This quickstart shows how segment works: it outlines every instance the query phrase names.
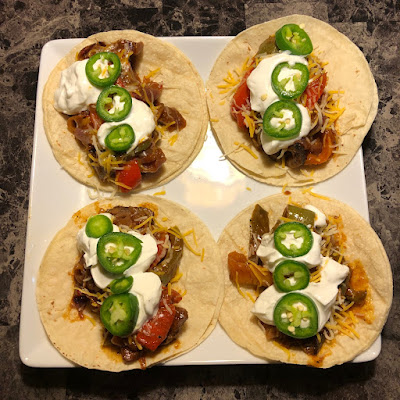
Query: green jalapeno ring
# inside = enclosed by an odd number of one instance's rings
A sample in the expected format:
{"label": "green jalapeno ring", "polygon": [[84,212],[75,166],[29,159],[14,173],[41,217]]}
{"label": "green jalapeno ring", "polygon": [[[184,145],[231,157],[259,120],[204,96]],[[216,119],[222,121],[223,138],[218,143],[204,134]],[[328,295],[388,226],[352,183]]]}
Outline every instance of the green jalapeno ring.
{"label": "green jalapeno ring", "polygon": [[274,308],[273,317],[275,325],[278,330],[286,335],[296,338],[303,339],[311,337],[317,334],[319,321],[318,310],[313,300],[307,296],[297,292],[291,292],[282,297],[277,303]]}
{"label": "green jalapeno ring", "polygon": [[[106,87],[112,85],[118,78],[121,72],[121,63],[119,58],[117,54],[110,52],[100,52],[90,57],[85,67],[86,76],[90,83],[94,85],[100,87]],[[107,69],[109,76],[102,78],[100,76],[102,72],[101,68],[94,69],[94,64],[101,59],[108,61],[113,65],[109,65]]]}
{"label": "green jalapeno ring", "polygon": [[[308,84],[309,76],[309,71],[307,66],[301,63],[295,63],[292,67],[288,62],[284,62],[277,65],[274,69],[271,76],[271,81],[272,87],[275,92],[279,98],[288,99],[293,99],[299,97],[303,93],[306,88]],[[289,70],[296,71],[301,75],[299,79],[296,74],[291,77],[283,79],[279,82],[278,78],[281,72],[284,68],[288,68]],[[291,79],[293,80],[294,90],[286,89],[286,86]]]}
{"label": "green jalapeno ring", "polygon": [[[302,122],[302,117],[300,109],[293,101],[287,100],[280,100],[271,104],[264,113],[263,120],[263,129],[265,134],[270,137],[277,140],[288,140],[298,136],[301,130]],[[273,123],[273,119],[279,118],[283,119],[284,114],[282,113],[286,110],[292,112],[292,117],[294,120],[294,126],[291,128],[286,128],[287,124],[287,121],[282,121],[277,125]]]}
{"label": "green jalapeno ring", "polygon": [[118,152],[122,152],[128,150],[131,146],[135,139],[135,134],[133,128],[128,124],[121,124],[112,129],[105,139],[105,144],[107,148],[113,151]]}
{"label": "green jalapeno ring", "polygon": [[[125,89],[121,87],[113,85],[108,87],[101,92],[98,98],[96,106],[96,110],[98,114],[104,121],[109,122],[118,122],[124,119],[129,113],[132,107],[132,98],[129,92]],[[123,105],[122,109],[117,110],[114,106],[114,99],[115,95],[120,97],[120,101]]]}
{"label": "green jalapeno ring", "polygon": [[[289,222],[278,226],[274,233],[274,242],[276,250],[286,257],[293,258],[302,256],[308,253],[311,249],[313,245],[314,240],[311,232],[309,228],[303,224],[298,222]],[[294,237],[296,239],[302,238],[303,241],[298,248],[293,243],[288,249],[283,243],[286,237],[290,232]]]}
{"label": "green jalapeno ring", "polygon": [[142,241],[134,236],[123,232],[111,232],[101,237],[97,244],[97,254],[98,260],[102,267],[109,272],[115,274],[121,274],[138,260],[142,250]]}
{"label": "green jalapeno ring", "polygon": [[105,299],[100,309],[100,318],[104,326],[112,335],[122,337],[131,334],[134,329],[135,328],[139,312],[139,306],[137,297],[130,293],[123,293],[119,294],[115,294],[110,296]]}
{"label": "green jalapeno ring", "polygon": [[111,221],[107,216],[103,215],[96,215],[91,217],[90,217],[86,224],[85,232],[88,237],[94,238],[98,238],[104,235],[113,231],[113,225]]}
{"label": "green jalapeno ring", "polygon": [[307,287],[309,283],[310,277],[310,272],[308,268],[305,264],[292,260],[283,260],[275,269],[273,275],[274,282],[278,289],[284,292],[290,292],[303,289]]}
{"label": "green jalapeno ring", "polygon": [[126,276],[128,277],[124,277],[117,279],[113,280],[110,284],[110,289],[113,294],[119,294],[127,292],[132,288],[133,284],[133,277],[131,276]]}
{"label": "green jalapeno ring", "polygon": [[297,55],[307,55],[311,53],[313,49],[313,46],[310,38],[306,32],[296,24],[286,24],[277,31],[275,35],[275,40],[277,45],[280,50],[289,50],[292,54]]}

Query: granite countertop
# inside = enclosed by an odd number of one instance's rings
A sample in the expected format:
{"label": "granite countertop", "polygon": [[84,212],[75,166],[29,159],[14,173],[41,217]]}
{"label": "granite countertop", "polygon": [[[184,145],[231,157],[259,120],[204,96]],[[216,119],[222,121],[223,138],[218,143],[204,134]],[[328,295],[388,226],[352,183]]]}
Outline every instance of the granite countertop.
{"label": "granite countertop", "polygon": [[[400,395],[399,297],[397,289],[399,284],[400,238],[398,233],[400,206],[399,184],[400,166],[398,130],[400,123],[400,58],[398,47],[400,40],[400,16],[399,3],[395,1],[307,1],[295,0],[279,2],[235,0],[225,1],[140,0],[133,2],[127,0],[89,1],[54,0],[41,3],[30,0],[0,1],[0,81],[2,105],[0,112],[2,122],[0,190],[1,238],[0,245],[0,326],[1,372],[0,399],[151,399],[156,398],[203,399],[320,398],[364,399],[368,398],[395,399]],[[394,271],[394,302],[382,335],[382,353],[375,361],[339,366],[326,371],[286,365],[164,367],[118,374],[78,369],[38,369],[26,367],[20,360],[18,350],[19,326],[31,163],[36,92],[40,52],[44,44],[52,39],[82,37],[101,31],[116,29],[135,29],[158,36],[211,35],[235,35],[251,25],[294,13],[307,14],[328,22],[346,35],[360,47],[369,62],[378,86],[380,100],[378,114],[363,144],[366,180],[371,224],[383,242]]]}

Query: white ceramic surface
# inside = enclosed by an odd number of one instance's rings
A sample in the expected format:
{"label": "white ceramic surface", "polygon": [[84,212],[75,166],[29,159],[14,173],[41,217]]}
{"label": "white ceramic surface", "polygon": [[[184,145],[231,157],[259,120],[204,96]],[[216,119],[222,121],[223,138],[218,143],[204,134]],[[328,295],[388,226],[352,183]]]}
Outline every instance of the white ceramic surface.
{"label": "white ceramic surface", "polygon": [[[64,358],[50,343],[42,326],[37,308],[35,295],[37,274],[41,260],[48,245],[58,230],[65,225],[74,212],[91,202],[89,195],[90,190],[73,179],[60,166],[54,158],[43,129],[42,94],[45,83],[51,71],[57,63],[81,39],[65,39],[48,42],[43,48],[41,57],[37,96],[29,206],[23,286],[20,333],[20,356],[23,363],[33,367],[70,367],[75,365]],[[245,176],[234,168],[229,162],[220,160],[221,153],[209,129],[204,146],[199,155],[185,172],[163,187],[166,192],[165,198],[181,203],[199,216],[209,227],[216,240],[227,223],[244,208],[261,198],[280,192],[281,188],[262,184]],[[219,324],[209,337],[199,346],[190,352],[164,364],[167,365],[222,364],[265,364],[265,360],[255,357],[231,341]],[[360,149],[348,167],[339,174],[325,182],[315,185],[314,191],[346,202],[368,220],[368,209],[363,164],[362,150]],[[227,37],[170,37],[164,39],[181,49],[192,60],[205,82],[213,64],[220,52],[231,38]],[[356,358],[353,362],[362,362],[372,360],[380,354],[381,340],[380,336],[371,348]],[[163,188],[156,188],[144,193],[151,194],[158,192]]]}

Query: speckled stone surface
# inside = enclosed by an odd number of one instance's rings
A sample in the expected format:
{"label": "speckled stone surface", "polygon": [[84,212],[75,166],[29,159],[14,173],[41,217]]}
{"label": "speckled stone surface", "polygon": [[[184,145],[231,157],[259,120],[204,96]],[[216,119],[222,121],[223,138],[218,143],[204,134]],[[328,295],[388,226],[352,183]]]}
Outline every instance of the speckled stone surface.
{"label": "speckled stone surface", "polygon": [[[400,5],[398,1],[335,0],[315,1],[285,0],[281,2],[224,0],[218,1],[173,0],[96,0],[57,0],[42,2],[31,0],[2,0],[0,4],[0,96],[1,103],[0,176],[0,261],[0,399],[216,399],[255,399],[276,398],[317,399],[396,399],[400,397],[400,301],[399,297],[400,239],[399,233],[400,219],[400,147],[399,143],[400,111]],[[99,31],[114,29],[136,29],[158,36],[207,35],[234,35],[254,24],[293,13],[304,13],[328,22],[345,34],[361,48],[369,61],[378,85],[380,101],[378,115],[363,145],[371,224],[383,241],[394,271],[394,300],[389,319],[383,331],[382,353],[377,360],[362,364],[348,364],[325,371],[282,365],[248,366],[213,366],[159,368],[116,375],[79,369],[58,369],[48,370],[29,368],[21,363],[18,353],[19,322],[29,190],[37,78],[41,48],[49,39],[83,37]]]}

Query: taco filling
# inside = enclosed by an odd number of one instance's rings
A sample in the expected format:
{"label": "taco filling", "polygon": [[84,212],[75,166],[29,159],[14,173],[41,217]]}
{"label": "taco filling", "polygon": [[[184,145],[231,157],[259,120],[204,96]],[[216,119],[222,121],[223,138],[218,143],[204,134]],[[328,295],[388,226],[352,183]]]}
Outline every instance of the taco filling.
{"label": "taco filling", "polygon": [[[336,128],[336,121],[345,110],[339,107],[339,97],[342,92],[338,90],[327,91],[328,75],[324,68],[327,63],[322,62],[314,53],[312,43],[307,33],[298,24],[286,24],[261,44],[257,52],[251,60],[246,60],[242,70],[243,77],[233,95],[230,105],[230,111],[239,128],[246,131],[255,147],[272,160],[294,169],[307,166],[324,164],[331,159],[339,143],[339,133]],[[219,85],[220,93],[228,91],[227,84]],[[225,82],[230,82],[229,75]]]}
{"label": "taco filling", "polygon": [[151,209],[144,207],[127,207],[117,206],[90,217],[84,227],[78,231],[77,245],[81,255],[73,270],[74,291],[70,306],[76,309],[82,319],[86,317],[83,311],[87,310],[98,315],[104,327],[103,345],[111,348],[116,352],[121,354],[123,362],[130,363],[140,359],[141,365],[145,366],[145,356],[172,342],[178,337],[183,326],[188,318],[187,310],[177,305],[182,299],[182,295],[171,288],[171,281],[179,279],[179,266],[183,253],[184,242],[178,227],[165,228],[158,224]]}
{"label": "taco filling", "polygon": [[323,359],[330,351],[321,351],[324,345],[333,346],[338,335],[346,335],[357,340],[360,336],[357,331],[357,322],[360,318],[370,325],[374,318],[374,309],[371,303],[369,281],[361,262],[350,262],[346,258],[346,237],[342,231],[342,221],[340,216],[332,216],[326,215],[312,205],[288,204],[282,215],[271,229],[268,212],[259,205],[255,205],[250,222],[250,238],[248,256],[238,252],[232,252],[228,254],[229,277],[242,295],[250,286],[254,291],[254,304],[251,312],[259,319],[259,325],[265,333],[266,339],[284,348],[301,350],[311,357],[309,363],[317,366],[322,365]]}
{"label": "taco filling", "polygon": [[166,157],[158,143],[164,131],[179,131],[186,127],[186,121],[177,109],[164,104],[160,100],[163,84],[153,80],[159,70],[159,68],[140,78],[135,69],[135,63],[143,55],[144,43],[120,39],[111,43],[97,42],[83,48],[76,56],[77,61],[62,72],[59,86],[54,95],[54,106],[57,111],[69,116],[67,122],[68,129],[86,152],[88,163],[101,182],[115,185],[121,192],[127,192],[137,187],[146,175],[156,173],[166,161]]}

